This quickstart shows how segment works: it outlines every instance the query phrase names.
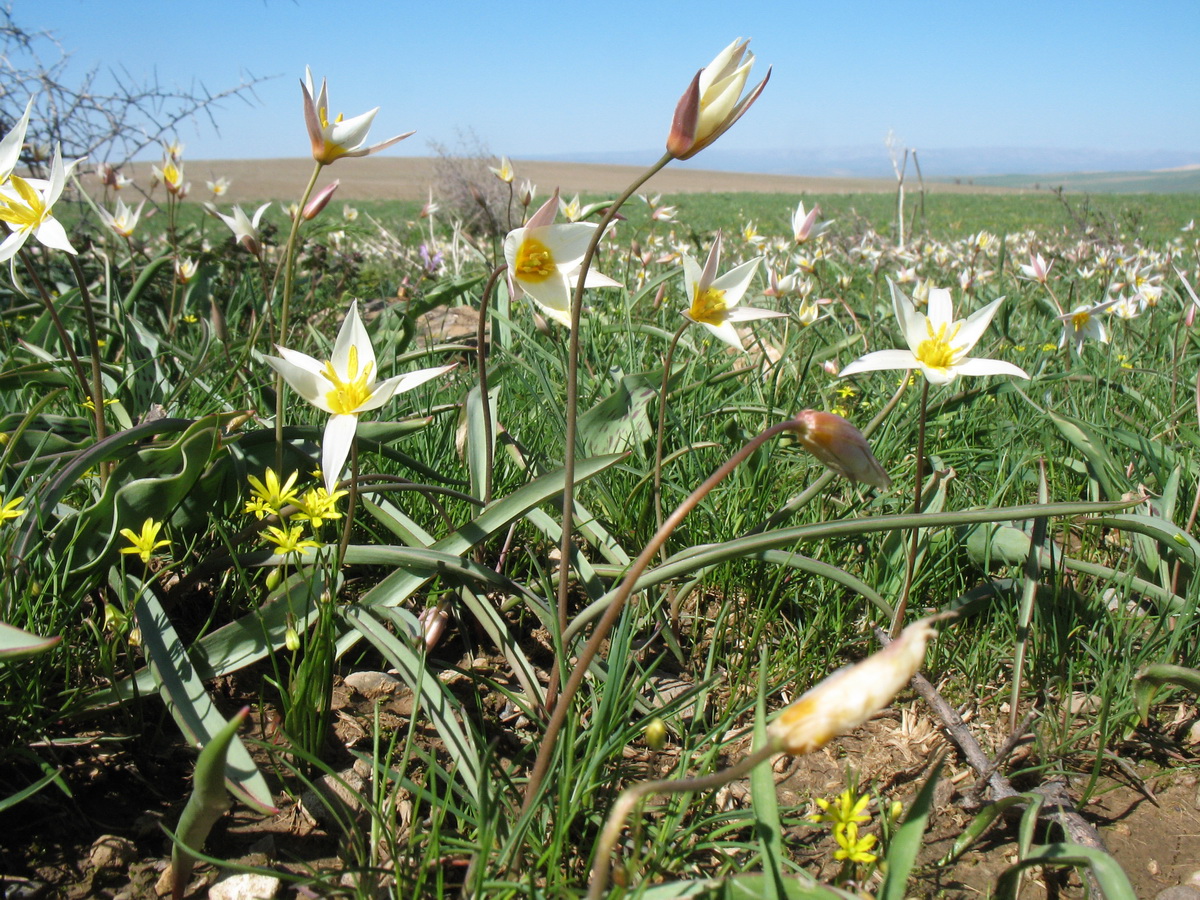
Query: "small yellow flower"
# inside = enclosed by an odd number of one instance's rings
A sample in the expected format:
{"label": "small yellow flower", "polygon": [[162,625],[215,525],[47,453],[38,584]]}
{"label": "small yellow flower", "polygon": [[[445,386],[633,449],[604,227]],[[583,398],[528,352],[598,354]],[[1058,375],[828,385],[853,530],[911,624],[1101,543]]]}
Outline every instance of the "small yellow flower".
{"label": "small yellow flower", "polygon": [[273,526],[267,527],[263,534],[264,539],[275,545],[275,553],[280,556],[286,556],[293,553],[303,555],[308,549],[318,549],[323,545],[319,542],[311,539],[302,539],[303,526],[298,525],[285,528]]}
{"label": "small yellow flower", "polygon": [[[95,410],[95,406],[94,402],[90,397],[81,402],[81,406],[89,410]],[[112,398],[104,398],[101,404],[106,407],[117,403],[117,400]]]}
{"label": "small yellow flower", "polygon": [[1047,353],[1054,352],[1058,349],[1058,345],[1053,343],[1048,343],[1041,344],[1041,351]]}
{"label": "small yellow flower", "polygon": [[247,476],[254,496],[245,503],[244,512],[255,516],[258,520],[270,515],[279,515],[281,510],[286,506],[299,504],[298,494],[294,488],[299,472],[293,471],[285,483],[281,484],[278,476],[272,468],[267,468],[261,481],[253,476]]}
{"label": "small yellow flower", "polygon": [[819,798],[814,801],[822,812],[809,815],[809,821],[814,823],[829,822],[835,825],[847,825],[869,821],[870,817],[865,811],[870,802],[870,795],[866,793],[856,797],[856,791],[849,787],[840,793],[834,802]]}
{"label": "small yellow flower", "polygon": [[877,856],[869,852],[877,840],[875,835],[871,834],[860,837],[858,833],[858,824],[850,823],[843,828],[835,828],[834,835],[839,847],[834,853],[834,859],[865,865],[876,862]]}
{"label": "small yellow flower", "polygon": [[337,500],[349,493],[344,490],[337,490],[330,494],[322,485],[314,489],[310,489],[295,502],[299,509],[294,518],[298,520],[306,520],[310,522],[314,530],[320,527],[325,520],[341,519],[342,515],[336,508]]}
{"label": "small yellow flower", "polygon": [[152,518],[147,518],[142,525],[140,533],[136,533],[131,529],[127,528],[121,529],[120,534],[130,541],[131,546],[120,549],[121,554],[137,554],[144,564],[148,564],[151,558],[160,547],[170,547],[170,541],[163,539],[158,539],[158,535],[164,524],[156,521]]}
{"label": "small yellow flower", "polygon": [[5,502],[0,496],[0,523],[12,519],[16,519],[22,517],[27,511],[27,509],[19,508],[26,498],[23,496],[19,496]]}

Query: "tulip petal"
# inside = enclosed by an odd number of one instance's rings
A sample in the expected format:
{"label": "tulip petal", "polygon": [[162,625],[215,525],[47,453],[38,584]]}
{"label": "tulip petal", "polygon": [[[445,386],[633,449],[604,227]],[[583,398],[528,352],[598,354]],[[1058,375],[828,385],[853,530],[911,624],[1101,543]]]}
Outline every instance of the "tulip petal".
{"label": "tulip petal", "polygon": [[910,350],[888,349],[869,353],[851,363],[840,371],[839,378],[868,371],[896,369],[913,369],[921,367],[914,354]]}
{"label": "tulip petal", "polygon": [[736,306],[750,286],[762,257],[757,257],[740,265],[724,274],[711,283],[711,288],[724,292],[724,302],[727,309]]}
{"label": "tulip petal", "polygon": [[320,363],[305,354],[279,347],[280,357],[264,356],[263,360],[282,377],[289,386],[308,402],[325,412],[331,411],[324,397],[332,388],[332,384],[320,372]]}
{"label": "tulip petal", "polygon": [[954,342],[956,346],[964,353],[969,352],[981,338],[1004,298],[1001,297],[977,311],[963,321]]}
{"label": "tulip petal", "polygon": [[1011,375],[1029,380],[1030,376],[1021,368],[1011,363],[1000,360],[985,358],[967,358],[953,368],[958,374],[971,376],[994,375]]}
{"label": "tulip petal", "polygon": [[395,395],[406,392],[455,368],[456,363],[444,366],[427,368],[410,372],[389,378],[377,385],[369,398],[359,407],[358,412],[366,412],[380,407]]}
{"label": "tulip petal", "polygon": [[321,465],[326,491],[332,495],[339,480],[355,436],[358,420],[357,415],[331,415],[325,429],[322,442]]}
{"label": "tulip petal", "polygon": [[752,307],[743,307],[739,306],[726,311],[725,317],[726,321],[733,322],[749,321],[761,319],[787,317],[788,313],[775,310]]}
{"label": "tulip petal", "polygon": [[[376,374],[374,370],[375,356],[371,341],[359,316],[357,308],[357,301],[354,301],[340,329],[333,348],[330,360],[334,371],[344,380],[352,380],[364,371],[368,365],[372,366],[367,386],[373,384]],[[357,371],[352,377],[349,371],[351,348],[356,348],[357,362]]]}

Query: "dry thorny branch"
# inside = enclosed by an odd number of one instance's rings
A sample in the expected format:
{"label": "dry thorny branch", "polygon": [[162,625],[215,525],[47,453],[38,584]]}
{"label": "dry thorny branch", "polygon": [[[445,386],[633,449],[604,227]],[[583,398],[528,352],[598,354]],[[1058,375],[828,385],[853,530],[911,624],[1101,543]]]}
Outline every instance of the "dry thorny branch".
{"label": "dry thorny branch", "polygon": [[7,131],[19,119],[30,96],[36,96],[34,113],[27,136],[28,146],[24,160],[36,168],[47,160],[55,143],[61,144],[64,158],[87,156],[92,161],[122,165],[148,146],[164,141],[185,121],[203,114],[216,129],[213,113],[225,99],[237,98],[250,104],[256,85],[267,79],[247,73],[238,85],[213,93],[203,83],[195,80],[187,86],[166,86],[159,82],[156,73],[142,81],[123,69],[93,67],[81,75],[72,74],[71,56],[49,31],[29,29],[14,20],[11,5],[0,9],[0,128]]}

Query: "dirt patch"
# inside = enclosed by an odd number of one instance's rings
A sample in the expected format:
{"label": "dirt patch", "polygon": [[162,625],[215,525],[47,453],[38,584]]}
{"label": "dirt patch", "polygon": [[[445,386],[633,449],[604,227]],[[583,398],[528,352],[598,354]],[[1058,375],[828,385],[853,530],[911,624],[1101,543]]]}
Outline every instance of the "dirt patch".
{"label": "dirt patch", "polygon": [[[895,192],[895,181],[884,179],[831,178],[727,172],[666,167],[647,182],[642,192],[666,194],[744,192],[791,194],[813,193],[842,194]],[[424,201],[435,182],[436,158],[378,156],[339,161],[322,172],[319,187],[339,178],[341,183],[335,198],[340,201],[385,200]],[[191,199],[205,200],[211,197],[203,182],[224,176],[233,183],[221,203],[240,203],[258,200],[290,199],[297,196],[312,173],[313,161],[308,157],[292,159],[185,161],[186,176],[192,183]],[[616,193],[626,188],[643,169],[631,166],[514,160],[514,166],[520,178],[528,178],[538,186],[544,197],[556,186],[564,193]],[[925,188],[932,193],[1015,193],[1014,189],[928,183]],[[124,172],[140,185],[149,185],[151,163],[132,163]]]}

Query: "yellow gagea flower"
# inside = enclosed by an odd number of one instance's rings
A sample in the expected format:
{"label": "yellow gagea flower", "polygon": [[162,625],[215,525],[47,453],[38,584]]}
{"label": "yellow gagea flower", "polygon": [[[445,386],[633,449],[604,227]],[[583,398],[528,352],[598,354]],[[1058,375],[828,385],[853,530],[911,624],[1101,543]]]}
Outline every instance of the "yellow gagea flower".
{"label": "yellow gagea flower", "polygon": [[422,369],[377,382],[376,357],[369,337],[359,317],[355,300],[341,326],[329,361],[320,361],[303,353],[277,346],[280,357],[264,356],[265,360],[301,397],[330,416],[323,435],[321,465],[326,491],[333,495],[356,432],[359,415],[380,407],[396,394],[405,392],[452,369],[453,365]]}

